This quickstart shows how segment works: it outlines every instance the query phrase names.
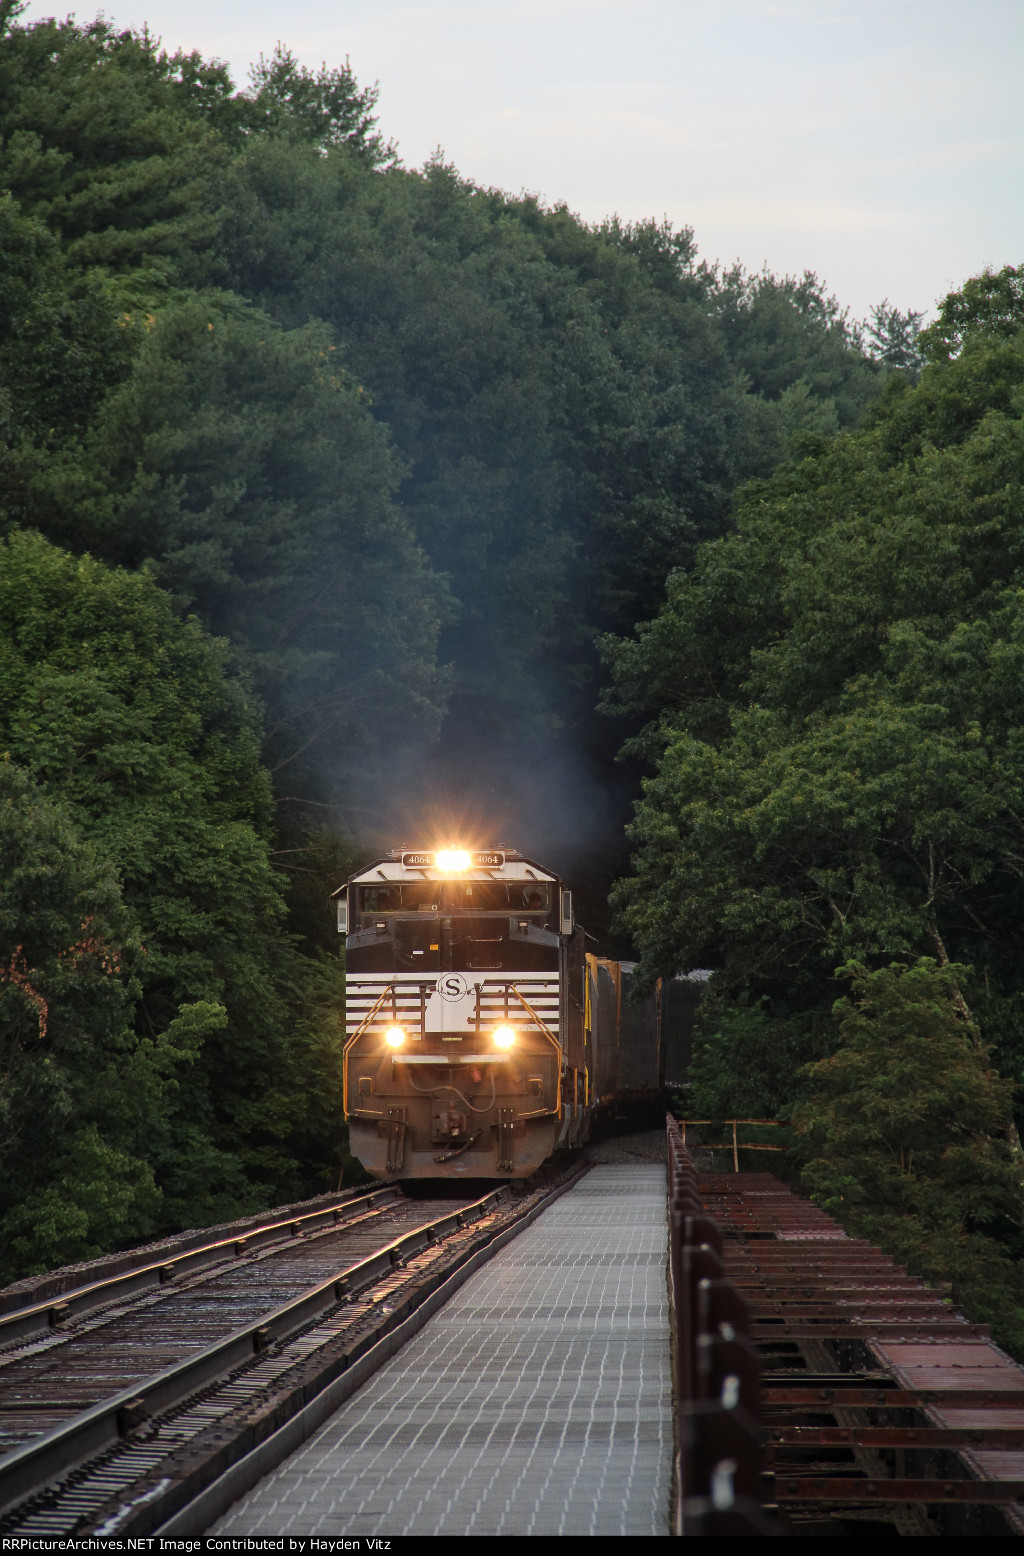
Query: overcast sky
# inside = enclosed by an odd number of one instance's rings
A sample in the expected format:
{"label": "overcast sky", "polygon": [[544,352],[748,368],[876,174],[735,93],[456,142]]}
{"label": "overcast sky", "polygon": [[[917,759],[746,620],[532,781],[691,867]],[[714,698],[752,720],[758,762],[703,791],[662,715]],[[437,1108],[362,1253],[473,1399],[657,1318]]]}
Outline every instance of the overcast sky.
{"label": "overcast sky", "polygon": [[[419,165],[438,145],[466,178],[517,192],[525,188],[595,221],[614,211],[629,221],[650,216],[693,226],[703,256],[786,272],[814,269],[858,318],[879,300],[929,310],[937,297],[986,265],[1024,262],[1024,0],[436,0],[181,0],[111,0],[106,12],[118,25],[150,25],[168,48],[193,48],[228,61],[243,82],[250,62],[282,39],[306,65],[336,64],[348,56],[361,84],[378,82],[380,127],[410,167]],[[54,5],[32,0],[22,21],[54,14]],[[82,5],[74,14],[88,20],[95,8]]]}

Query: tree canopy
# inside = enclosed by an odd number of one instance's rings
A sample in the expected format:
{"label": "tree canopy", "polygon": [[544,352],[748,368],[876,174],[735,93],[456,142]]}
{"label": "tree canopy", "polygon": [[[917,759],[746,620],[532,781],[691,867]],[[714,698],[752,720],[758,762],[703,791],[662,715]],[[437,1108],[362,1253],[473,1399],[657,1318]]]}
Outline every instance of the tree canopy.
{"label": "tree canopy", "polygon": [[969,970],[923,957],[911,965],[895,963],[872,970],[854,962],[839,970],[850,983],[850,997],[835,1003],[839,1046],[806,1069],[807,1095],[791,1116],[804,1157],[804,1179],[819,1201],[856,1232],[891,1249],[928,1280],[950,1288],[954,1301],[967,1303],[977,1316],[994,1324],[996,1337],[1019,1353],[1024,1349],[1024,1287],[1019,1266],[989,1234],[1001,1230],[1015,1240],[1024,1190],[1024,1165],[1006,1138],[1014,1087],[989,1067],[990,1053],[974,1024],[965,1017],[960,986]]}
{"label": "tree canopy", "polygon": [[[1024,315],[1010,332],[1003,312],[992,329],[989,300],[1013,295],[1016,272],[1003,272],[947,300],[927,341],[931,359],[916,386],[897,382],[859,430],[836,438],[744,490],[737,503],[735,533],[705,545],[693,570],[673,575],[665,608],[633,639],[608,642],[621,704],[654,717],[637,745],[656,764],[635,819],[636,873],[621,887],[622,910],[650,973],[714,964],[719,989],[769,995],[779,1012],[821,1012],[833,967],[852,958],[935,956],[972,965],[968,997],[1007,1074],[1024,1074],[1020,937],[1022,751],[1018,720],[1024,597],[1021,494],[1024,474]],[[962,325],[966,297],[975,298],[976,332]],[[963,333],[955,355],[946,346],[950,318]]]}
{"label": "tree canopy", "polygon": [[[296,983],[316,981],[287,939],[282,886],[270,850],[271,789],[259,759],[259,709],[245,685],[229,672],[226,645],[210,639],[194,619],[179,621],[169,598],[150,577],[64,554],[38,536],[15,531],[0,549],[0,751],[7,752],[10,867],[6,871],[3,1029],[15,1055],[12,1139],[49,1134],[54,1149],[31,1153],[9,1177],[10,1209],[53,1194],[63,1163],[81,1147],[99,1162],[110,1149],[139,1188],[140,1201],[122,1205],[122,1236],[294,1189],[300,1178],[289,1137],[303,1133],[322,1033],[309,1028],[298,1042],[292,1005]],[[44,1260],[96,1247],[110,1235],[85,1223],[69,1240],[35,1248]],[[124,1070],[116,1086],[102,1080],[107,1064]]]}
{"label": "tree canopy", "polygon": [[[19,1163],[0,1220],[9,1271],[334,1182],[347,1161],[336,1096],[342,975],[322,899],[359,852],[412,813],[419,828],[439,796],[456,796],[491,825],[509,816],[600,852],[587,794],[605,804],[619,732],[595,717],[596,632],[624,635],[659,608],[666,575],[729,532],[734,489],[815,440],[854,426],[893,378],[907,320],[889,310],[869,340],[816,278],[724,271],[699,259],[694,233],[654,222],[585,224],[565,208],[472,185],[440,157],[408,170],[376,124],[376,93],[346,64],[307,70],[283,44],[238,88],[223,65],[106,20],[21,22],[18,0],[0,0],[0,754],[7,752],[12,857],[50,860],[56,916],[36,935],[21,861],[7,888],[0,1031],[14,1059],[7,1116],[45,1143],[37,1163]],[[103,1032],[74,1013],[72,968],[102,991]],[[31,1035],[40,1000],[50,1014],[46,1037]]]}

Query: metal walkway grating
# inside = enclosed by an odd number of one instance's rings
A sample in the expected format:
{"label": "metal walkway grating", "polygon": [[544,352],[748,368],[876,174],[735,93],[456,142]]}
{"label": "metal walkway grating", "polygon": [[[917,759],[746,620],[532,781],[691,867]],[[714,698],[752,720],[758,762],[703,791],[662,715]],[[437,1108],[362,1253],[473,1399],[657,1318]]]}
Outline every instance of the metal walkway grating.
{"label": "metal walkway grating", "polygon": [[463,1286],[445,1308],[298,1452],[219,1521],[210,1534],[377,1535],[666,1535],[669,1531],[672,1423],[663,1167],[599,1166]]}

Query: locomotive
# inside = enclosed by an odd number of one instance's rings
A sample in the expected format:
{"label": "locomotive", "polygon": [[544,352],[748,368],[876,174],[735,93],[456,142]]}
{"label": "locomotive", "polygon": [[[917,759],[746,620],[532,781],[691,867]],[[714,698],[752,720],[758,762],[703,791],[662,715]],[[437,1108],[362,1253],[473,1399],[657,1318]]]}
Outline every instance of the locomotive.
{"label": "locomotive", "polygon": [[339,932],[346,934],[346,1033],[343,1064],[343,1102],[352,1152],[377,1179],[529,1177],[553,1152],[586,1142],[597,1109],[625,1096],[654,1095],[684,1074],[695,995],[680,979],[660,984],[644,1001],[629,1000],[632,967],[587,953],[584,929],[574,921],[571,893],[559,876],[510,847],[392,850],[355,874],[335,892]]}

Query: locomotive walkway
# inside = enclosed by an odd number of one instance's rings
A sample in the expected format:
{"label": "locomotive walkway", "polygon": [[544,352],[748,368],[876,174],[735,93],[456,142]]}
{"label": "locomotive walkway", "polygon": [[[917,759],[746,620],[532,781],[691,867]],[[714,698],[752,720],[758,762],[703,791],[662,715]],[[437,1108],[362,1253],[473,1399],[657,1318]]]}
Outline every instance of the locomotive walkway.
{"label": "locomotive walkway", "polygon": [[217,1535],[547,1535],[586,1534],[651,1536],[668,1534],[673,1439],[663,1166],[600,1165],[468,1281],[435,1317],[297,1452],[207,1531]]}

